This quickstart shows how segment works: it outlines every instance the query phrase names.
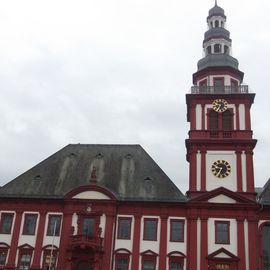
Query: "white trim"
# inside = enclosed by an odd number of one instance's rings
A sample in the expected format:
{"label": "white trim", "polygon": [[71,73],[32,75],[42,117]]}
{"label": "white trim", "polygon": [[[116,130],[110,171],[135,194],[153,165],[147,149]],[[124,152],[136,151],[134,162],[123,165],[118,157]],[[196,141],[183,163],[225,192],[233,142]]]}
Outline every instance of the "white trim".
{"label": "white trim", "polygon": [[245,109],[244,104],[240,104],[239,107],[239,129],[241,130],[245,130],[246,126],[245,128]]}
{"label": "white trim", "polygon": [[244,150],[241,155],[242,169],[242,184],[243,192],[246,192],[247,190],[247,175],[246,160],[246,153],[245,155]]}
{"label": "white trim", "polygon": [[197,270],[200,270],[201,268],[200,262],[201,256],[201,221],[199,217],[197,220]]}
{"label": "white trim", "polygon": [[248,254],[249,255],[248,251],[249,251],[248,233],[248,223],[246,219],[244,222],[244,230],[245,246],[245,253],[246,265],[246,269],[244,270],[248,270],[250,269],[249,264],[249,258]]}
{"label": "white trim", "polygon": [[201,104],[197,104],[196,107],[196,130],[201,130],[202,128],[202,106]]}
{"label": "white trim", "polygon": [[200,191],[201,189],[201,153],[198,152],[197,155],[197,166],[196,164],[197,168],[196,182],[197,184],[197,191]]}

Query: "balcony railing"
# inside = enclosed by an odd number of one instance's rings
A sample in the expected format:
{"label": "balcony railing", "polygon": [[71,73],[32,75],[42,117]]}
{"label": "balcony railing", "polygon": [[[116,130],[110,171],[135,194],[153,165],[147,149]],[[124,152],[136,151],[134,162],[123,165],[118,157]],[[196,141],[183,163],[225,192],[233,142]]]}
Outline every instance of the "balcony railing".
{"label": "balcony railing", "polygon": [[252,131],[240,130],[228,131],[224,131],[216,130],[218,131],[200,130],[193,130],[189,131],[189,138],[192,139],[242,139],[252,139],[253,132]]}
{"label": "balcony railing", "polygon": [[75,235],[71,236],[71,245],[74,246],[82,246],[80,247],[86,246],[99,247],[101,248],[103,244],[103,238],[99,237],[95,237],[84,235]]}
{"label": "balcony railing", "polygon": [[191,89],[191,94],[244,94],[249,93],[249,89],[248,85],[242,85],[238,86],[192,86]]}

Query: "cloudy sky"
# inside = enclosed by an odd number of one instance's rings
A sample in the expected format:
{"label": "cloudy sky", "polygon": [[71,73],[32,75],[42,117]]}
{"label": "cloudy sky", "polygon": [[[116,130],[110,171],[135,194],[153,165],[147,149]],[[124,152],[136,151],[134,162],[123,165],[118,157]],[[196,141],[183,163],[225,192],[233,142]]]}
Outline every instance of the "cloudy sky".
{"label": "cloudy sky", "polygon": [[[35,0],[0,0],[0,140],[2,155],[0,162],[0,186],[4,184],[69,143],[134,144],[141,144],[160,166],[184,193],[188,187],[188,164],[185,159],[186,150],[184,142],[189,128],[186,118],[185,94],[189,92],[192,82],[192,75],[196,70],[197,61],[202,57],[202,42],[208,11],[214,4],[214,0],[196,0],[192,1],[174,0],[76,0],[71,1],[49,0],[45,1]],[[259,140],[254,154],[256,186],[262,186],[270,175],[270,108],[268,99],[270,90],[267,82],[270,76],[270,4],[269,0],[219,0],[218,4],[224,8],[227,16],[227,26],[233,41],[233,56],[239,60],[241,70],[245,72],[245,81],[257,95],[252,111],[253,136]]]}

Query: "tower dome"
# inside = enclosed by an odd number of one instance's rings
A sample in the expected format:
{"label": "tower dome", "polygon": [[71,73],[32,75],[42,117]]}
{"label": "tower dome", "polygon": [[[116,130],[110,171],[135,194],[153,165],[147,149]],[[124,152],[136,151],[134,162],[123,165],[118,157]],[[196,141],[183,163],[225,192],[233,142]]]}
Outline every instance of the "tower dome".
{"label": "tower dome", "polygon": [[215,6],[209,10],[209,14],[207,18],[207,22],[208,28],[204,35],[203,44],[203,58],[198,61],[197,67],[197,71],[193,75],[193,82],[195,86],[206,85],[212,87],[215,83],[217,81],[222,79],[227,88],[227,86],[231,86],[232,83],[234,87],[241,84],[243,79],[244,73],[239,70],[238,65],[238,60],[232,56],[232,41],[230,37],[230,32],[226,28],[226,21],[227,19],[225,15],[224,9],[218,6],[215,0]]}
{"label": "tower dome", "polygon": [[224,11],[224,9],[218,6],[217,3],[216,3],[214,7],[209,10],[209,14],[208,18],[214,16],[221,16],[226,17]]}

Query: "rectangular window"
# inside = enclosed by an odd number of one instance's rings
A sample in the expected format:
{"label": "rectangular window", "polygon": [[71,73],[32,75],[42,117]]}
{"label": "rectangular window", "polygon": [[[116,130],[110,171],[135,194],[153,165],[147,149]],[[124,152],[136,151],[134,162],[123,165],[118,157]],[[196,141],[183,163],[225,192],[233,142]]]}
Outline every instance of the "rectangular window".
{"label": "rectangular window", "polygon": [[131,223],[132,219],[127,217],[119,217],[118,220],[118,239],[130,239],[131,229]]}
{"label": "rectangular window", "polygon": [[171,237],[170,241],[175,242],[183,242],[184,240],[184,220],[181,220],[171,219]]}
{"label": "rectangular window", "polygon": [[172,257],[171,259],[170,257],[169,264],[169,270],[183,270],[183,262],[182,258]]}
{"label": "rectangular window", "polygon": [[200,81],[199,84],[199,92],[202,93],[207,93],[207,79]]}
{"label": "rectangular window", "polygon": [[11,232],[12,225],[13,219],[14,214],[12,213],[3,213],[1,214],[0,229],[0,233],[3,234],[10,234]]}
{"label": "rectangular window", "polygon": [[156,241],[157,239],[157,228],[158,220],[156,219],[151,219],[145,218],[144,221],[144,240]]}
{"label": "rectangular window", "polygon": [[19,263],[19,268],[17,269],[22,270],[28,270],[30,269],[31,255],[32,254],[25,254],[21,255]]}
{"label": "rectangular window", "polygon": [[128,270],[129,268],[129,255],[121,254],[122,255],[118,254],[120,255],[116,255],[115,268],[115,270]]}
{"label": "rectangular window", "polygon": [[229,244],[230,242],[229,232],[230,222],[228,221],[215,221],[215,235],[216,239],[215,239],[216,244]]}
{"label": "rectangular window", "polygon": [[231,88],[233,93],[235,93],[239,92],[238,89],[238,81],[231,79]]}
{"label": "rectangular window", "polygon": [[0,250],[0,269],[3,269],[1,267],[5,266],[7,254],[7,250]]}
{"label": "rectangular window", "polygon": [[49,215],[48,225],[47,232],[47,236],[59,236],[60,232],[61,222],[61,216],[59,215]]}
{"label": "rectangular window", "polygon": [[94,231],[95,219],[90,217],[86,217],[88,218],[84,218],[83,221],[82,234],[86,236],[90,236],[93,237],[94,235]]}
{"label": "rectangular window", "polygon": [[224,92],[225,88],[224,90],[224,78],[214,78],[214,91],[220,93],[220,92]]}
{"label": "rectangular window", "polygon": [[155,259],[153,258],[143,258],[142,266],[142,270],[155,270]]}
{"label": "rectangular window", "polygon": [[48,254],[48,253],[44,255],[43,262],[43,268],[41,269],[46,270],[55,270],[56,260],[56,256],[54,255]]}
{"label": "rectangular window", "polygon": [[35,214],[25,214],[24,225],[23,230],[23,234],[26,235],[34,235],[35,233],[35,232],[37,217],[39,215]]}

